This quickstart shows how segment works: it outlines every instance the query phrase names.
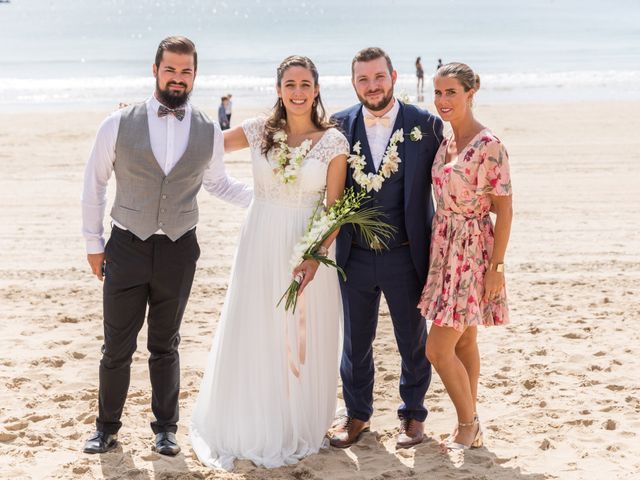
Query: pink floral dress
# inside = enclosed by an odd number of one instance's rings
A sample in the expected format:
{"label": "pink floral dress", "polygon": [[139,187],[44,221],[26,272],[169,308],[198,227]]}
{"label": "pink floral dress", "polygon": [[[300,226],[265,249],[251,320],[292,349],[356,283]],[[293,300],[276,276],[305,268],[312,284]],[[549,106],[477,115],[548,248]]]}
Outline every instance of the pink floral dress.
{"label": "pink floral dress", "polygon": [[487,325],[500,325],[508,323],[508,309],[505,289],[493,300],[486,302],[482,300],[484,292],[484,277],[493,250],[494,238],[493,225],[489,215],[491,203],[488,194],[508,196],[512,194],[507,151],[503,144],[488,129],[484,129],[475,136],[451,163],[445,163],[448,140],[443,141],[435,157],[432,169],[433,185],[437,208],[433,222],[428,277],[418,307],[424,317],[439,326],[452,327],[461,332],[468,326]]}

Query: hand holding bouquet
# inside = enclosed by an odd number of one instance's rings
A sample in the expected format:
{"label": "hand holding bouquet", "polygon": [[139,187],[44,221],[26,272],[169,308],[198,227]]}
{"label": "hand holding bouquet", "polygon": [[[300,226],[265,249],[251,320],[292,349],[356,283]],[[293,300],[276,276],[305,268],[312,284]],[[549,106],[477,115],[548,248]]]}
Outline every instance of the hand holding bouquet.
{"label": "hand holding bouquet", "polygon": [[[339,199],[326,211],[322,202],[319,203],[311,217],[305,234],[296,245],[291,260],[291,265],[293,269],[306,260],[315,260],[322,264],[336,268],[345,281],[347,276],[342,269],[321,250],[324,241],[343,225],[350,224],[358,226],[361,234],[368,244],[378,244],[382,247],[386,247],[385,240],[390,238],[394,232],[395,228],[379,220],[380,213],[377,208],[361,208],[367,200],[366,193],[364,189],[356,193],[353,188],[345,189],[344,195]],[[285,311],[290,309],[295,312],[298,295],[303,278],[302,274],[298,273],[278,302],[278,307],[285,299]]]}

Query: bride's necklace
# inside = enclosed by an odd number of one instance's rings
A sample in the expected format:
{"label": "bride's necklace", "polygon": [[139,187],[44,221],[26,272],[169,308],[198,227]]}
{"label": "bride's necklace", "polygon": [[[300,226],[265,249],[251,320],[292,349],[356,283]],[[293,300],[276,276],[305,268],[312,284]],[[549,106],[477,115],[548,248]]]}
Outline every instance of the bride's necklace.
{"label": "bride's necklace", "polygon": [[274,155],[277,165],[273,170],[274,175],[284,184],[295,182],[304,159],[310,150],[312,145],[312,139],[305,139],[298,147],[291,149],[287,143],[287,135],[282,129],[274,133],[273,138],[277,145],[274,150]]}

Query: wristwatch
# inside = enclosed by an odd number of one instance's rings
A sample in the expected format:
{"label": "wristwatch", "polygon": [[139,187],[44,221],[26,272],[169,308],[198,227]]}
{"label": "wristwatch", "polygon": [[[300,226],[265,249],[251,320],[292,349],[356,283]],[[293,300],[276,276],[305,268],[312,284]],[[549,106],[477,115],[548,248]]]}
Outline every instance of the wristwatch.
{"label": "wristwatch", "polygon": [[329,251],[328,250],[326,247],[322,246],[321,246],[316,250],[316,254],[319,256],[325,257],[328,256]]}
{"label": "wristwatch", "polygon": [[502,262],[498,263],[491,263],[489,267],[489,271],[495,271],[501,273],[505,272],[504,271],[504,263]]}

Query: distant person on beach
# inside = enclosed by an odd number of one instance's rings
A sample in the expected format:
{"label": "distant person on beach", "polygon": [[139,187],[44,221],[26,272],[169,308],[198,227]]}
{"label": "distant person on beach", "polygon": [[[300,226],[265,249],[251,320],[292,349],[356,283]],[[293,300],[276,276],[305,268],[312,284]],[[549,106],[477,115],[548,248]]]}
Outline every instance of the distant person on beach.
{"label": "distant person on beach", "polygon": [[[224,140],[221,128],[188,101],[197,72],[197,55],[194,43],[182,36],[172,36],[160,41],[153,66],[156,90],[145,102],[128,106],[113,113],[100,126],[86,167],[82,200],[83,234],[86,240],[87,259],[93,273],[103,283],[104,323],[104,342],[99,372],[98,414],[95,433],[85,442],[84,453],[103,453],[115,448],[130,380],[130,369],[139,331],[143,326],[147,309],[149,366],[152,394],[151,406],[155,420],[150,424],[155,436],[154,450],[163,455],[176,455],[180,450],[176,440],[180,377],[178,346],[180,342],[180,325],[188,299],[200,250],[195,229],[198,219],[198,206],[196,196],[202,184],[209,193],[240,206],[247,206],[253,197],[251,189],[226,175],[223,163]],[[103,229],[107,184],[113,172],[116,178],[116,197],[111,211],[112,229],[108,243],[104,244]]]}
{"label": "distant person on beach", "polygon": [[[277,100],[267,117],[252,118],[225,132],[225,149],[228,153],[249,148],[256,194],[242,227],[225,301],[215,334],[191,420],[190,437],[194,451],[202,463],[213,468],[232,470],[236,459],[249,459],[256,465],[271,468],[289,465],[318,452],[335,415],[337,378],[342,310],[338,278],[335,272],[311,258],[292,265],[292,254],[296,245],[304,235],[310,218],[323,201],[329,208],[343,195],[349,147],[346,138],[327,120],[320,93],[318,70],[309,58],[291,55],[283,60],[276,70]],[[278,304],[278,299],[298,274],[302,277],[299,303],[294,314]],[[317,251],[319,255],[333,257],[333,235],[325,239]]]}
{"label": "distant person on beach", "polygon": [[[427,411],[423,401],[431,380],[431,367],[423,354],[427,333],[425,322],[416,308],[426,277],[428,265],[428,246],[433,206],[424,202],[431,197],[430,168],[442,137],[442,121],[432,114],[411,104],[404,104],[395,98],[393,90],[398,76],[389,56],[381,48],[366,48],[356,54],[351,63],[352,83],[359,103],[332,116],[349,140],[352,153],[359,160],[351,162],[346,186],[367,190],[372,198],[371,205],[378,208],[385,221],[397,228],[385,249],[379,241],[367,242],[358,230],[348,225],[341,228],[336,243],[336,262],[346,271],[347,281],[340,281],[344,312],[344,343],[340,370],[347,415],[330,437],[331,446],[346,448],[356,443],[369,428],[373,411],[374,373],[373,342],[376,337],[380,301],[383,293],[389,308],[401,361],[398,389],[402,402],[398,409],[400,431],[396,438],[396,448],[407,448],[422,442]],[[400,161],[392,169],[392,160],[396,155]],[[418,130],[421,135],[411,136],[409,132]]]}
{"label": "distant person on beach", "polygon": [[222,130],[226,130],[230,128],[230,114],[228,117],[227,113],[227,107],[230,101],[227,96],[221,97],[221,101],[220,105],[218,109],[218,121]]}
{"label": "distant person on beach", "polygon": [[230,93],[226,95],[227,99],[227,101],[225,105],[225,111],[227,119],[229,126],[231,125],[232,107],[232,93],[231,95]]}
{"label": "distant person on beach", "polygon": [[436,69],[436,71],[443,66],[442,59],[439,58],[438,61]]}
{"label": "distant person on beach", "polygon": [[421,61],[421,57],[417,57],[415,64],[416,69],[417,83],[417,90],[419,93],[424,91],[424,70]]}
{"label": "distant person on beach", "polygon": [[[436,155],[431,173],[437,209],[433,221],[429,272],[419,305],[420,311],[426,320],[432,322],[426,345],[426,355],[440,376],[456,409],[458,422],[444,446],[448,449],[459,450],[482,446],[482,433],[477,414],[477,394],[480,360],[477,343],[477,325],[505,325],[509,320],[504,275],[504,259],[510,232],[512,216],[512,193],[508,155],[505,146],[490,130],[475,119],[472,108],[473,98],[479,87],[479,77],[465,64],[449,63],[438,69],[434,78],[434,103],[442,119],[452,126],[452,136],[443,140]],[[496,214],[495,227],[489,215],[490,210]]]}

